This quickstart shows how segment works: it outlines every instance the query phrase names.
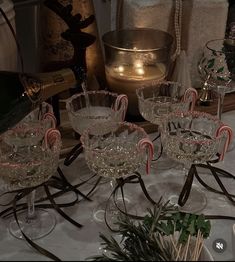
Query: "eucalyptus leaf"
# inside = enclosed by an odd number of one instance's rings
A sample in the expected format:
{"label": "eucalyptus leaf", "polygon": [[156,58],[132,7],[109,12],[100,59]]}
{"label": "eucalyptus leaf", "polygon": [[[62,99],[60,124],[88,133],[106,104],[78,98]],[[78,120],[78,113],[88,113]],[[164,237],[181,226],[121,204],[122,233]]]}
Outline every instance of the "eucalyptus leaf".
{"label": "eucalyptus leaf", "polygon": [[216,73],[222,73],[224,71],[224,67],[225,66],[221,67],[218,69],[217,69]]}
{"label": "eucalyptus leaf", "polygon": [[211,69],[212,68],[213,68],[215,63],[215,59],[213,58],[211,59],[209,59],[207,64],[207,68]]}

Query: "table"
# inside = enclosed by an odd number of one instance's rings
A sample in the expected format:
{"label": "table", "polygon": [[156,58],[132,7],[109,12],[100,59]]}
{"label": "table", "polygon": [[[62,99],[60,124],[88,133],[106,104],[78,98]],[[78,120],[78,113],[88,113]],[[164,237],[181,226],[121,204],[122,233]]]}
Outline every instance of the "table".
{"label": "table", "polygon": [[[93,218],[92,213],[93,208],[100,202],[108,196],[109,188],[109,184],[101,184],[95,191],[91,197],[94,201],[90,202],[84,200],[72,207],[63,210],[74,219],[84,226],[80,229],[76,227],[63,219],[56,211],[52,210],[55,215],[57,220],[57,224],[53,231],[47,236],[35,242],[54,254],[62,260],[66,260],[83,261],[88,257],[99,253],[100,244],[99,231],[109,236],[110,233],[105,226],[96,223]],[[235,222],[235,220],[211,220],[212,228],[210,237],[206,241],[207,246],[215,260],[225,260],[223,261],[235,260],[235,246],[232,248],[232,226]],[[51,260],[46,257],[38,253],[27,244],[26,241],[16,239],[7,231],[7,221],[1,221],[5,226],[1,229],[0,248],[0,260],[5,261],[13,261],[17,260],[32,261],[40,261]],[[207,205],[203,212],[205,214],[235,216],[235,207],[224,197],[203,189],[207,196]],[[91,173],[86,165],[82,154],[68,167],[64,166],[62,160],[60,166],[67,178],[72,184],[77,182],[81,179],[80,177],[89,176]],[[148,176],[143,176],[146,186],[170,178],[178,181],[184,181],[179,169],[172,169],[156,173],[154,171]],[[138,186],[134,186],[128,189],[128,194],[132,200],[138,202],[138,213],[146,207],[146,203],[143,199],[143,194]],[[235,173],[235,149],[226,154],[224,162],[216,165],[232,173]],[[215,252],[212,246],[214,241],[221,238],[226,241],[227,245],[226,250],[222,253]],[[231,126],[235,132],[235,111],[231,111],[223,114],[223,121]],[[235,186],[235,182],[231,183],[231,179],[225,179],[224,182],[232,193]],[[62,197],[61,201],[73,197],[72,192]],[[85,185],[83,189],[85,193],[91,186]],[[211,184],[215,183],[211,178]],[[39,194],[43,193],[39,189]]]}

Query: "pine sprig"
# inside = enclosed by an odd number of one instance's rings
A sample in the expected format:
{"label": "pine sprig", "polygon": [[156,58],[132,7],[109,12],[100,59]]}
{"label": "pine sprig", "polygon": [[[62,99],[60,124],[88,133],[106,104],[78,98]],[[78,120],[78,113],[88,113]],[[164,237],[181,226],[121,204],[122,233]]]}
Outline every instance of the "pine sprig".
{"label": "pine sprig", "polygon": [[[95,256],[87,259],[94,261],[171,261],[185,259],[193,252],[188,251],[192,242],[193,236],[196,240],[199,235],[200,237],[200,250],[201,250],[203,238],[209,237],[210,227],[210,222],[205,220],[204,216],[179,212],[177,208],[168,204],[159,203],[158,205],[154,206],[153,210],[148,209],[148,213],[142,221],[131,220],[129,217],[122,215],[117,223],[119,226],[119,234],[121,237],[121,241],[118,241],[113,237],[108,238],[102,234],[99,234],[103,242],[101,244],[105,253]],[[199,251],[195,249],[195,253],[194,258],[198,258]],[[177,239],[175,237],[175,232],[179,233]]]}

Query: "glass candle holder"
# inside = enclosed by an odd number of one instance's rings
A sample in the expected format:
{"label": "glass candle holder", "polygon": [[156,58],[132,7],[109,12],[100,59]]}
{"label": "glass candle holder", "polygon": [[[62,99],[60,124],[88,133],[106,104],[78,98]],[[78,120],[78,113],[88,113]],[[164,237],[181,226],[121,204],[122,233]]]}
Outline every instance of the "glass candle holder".
{"label": "glass candle holder", "polygon": [[173,41],[173,37],[164,31],[146,28],[139,28],[135,29],[127,29],[111,31],[103,35],[102,40],[104,45],[105,57],[105,70],[107,82],[110,90],[117,93],[127,94],[129,103],[127,113],[130,116],[140,116],[138,108],[138,102],[136,94],[136,89],[142,86],[155,81],[159,81],[165,79],[169,70],[169,66],[171,62],[171,50]]}

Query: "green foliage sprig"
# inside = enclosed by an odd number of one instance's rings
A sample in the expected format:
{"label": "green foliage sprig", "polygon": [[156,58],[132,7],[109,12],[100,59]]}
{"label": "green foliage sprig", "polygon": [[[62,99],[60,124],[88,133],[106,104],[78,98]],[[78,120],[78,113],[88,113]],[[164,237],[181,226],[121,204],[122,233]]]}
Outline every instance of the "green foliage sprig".
{"label": "green foliage sprig", "polygon": [[[151,210],[149,209],[147,214],[142,221],[135,221],[126,216],[121,215],[117,223],[119,226],[119,236],[121,236],[121,241],[117,241],[113,235],[109,239],[102,233],[99,235],[103,242],[101,244],[104,251],[102,254],[94,256],[87,259],[94,261],[172,261],[179,260],[183,257],[187,257],[187,253],[189,248],[189,244],[191,237],[196,237],[200,234],[201,239],[208,237],[211,229],[210,221],[207,221],[203,215],[199,215],[180,212],[176,207],[172,207],[172,205],[160,203]],[[176,243],[172,240],[175,239],[175,232],[178,232],[179,236]],[[183,253],[178,248],[179,246],[184,247]]]}

